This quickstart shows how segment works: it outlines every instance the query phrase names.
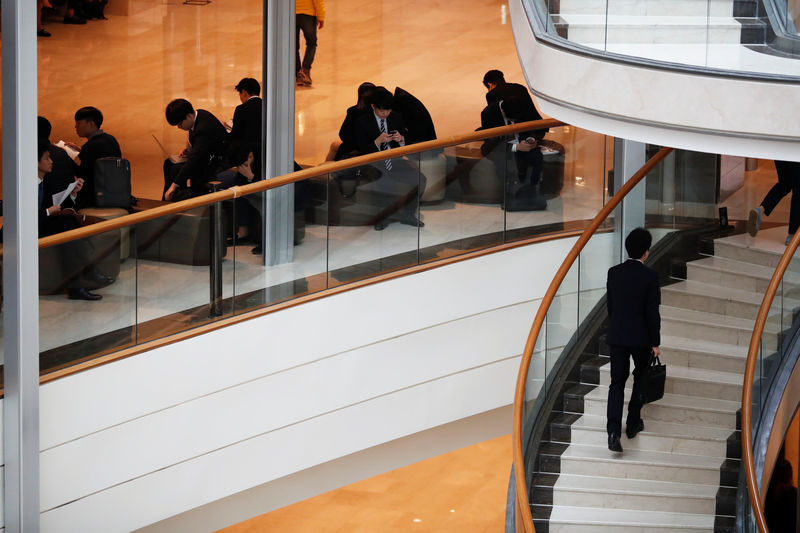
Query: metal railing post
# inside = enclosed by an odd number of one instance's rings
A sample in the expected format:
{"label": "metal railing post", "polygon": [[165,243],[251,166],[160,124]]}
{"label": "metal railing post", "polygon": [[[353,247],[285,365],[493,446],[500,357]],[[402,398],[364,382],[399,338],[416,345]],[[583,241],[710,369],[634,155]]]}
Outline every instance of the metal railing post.
{"label": "metal railing post", "polygon": [[[222,307],[222,288],[223,284],[222,277],[223,243],[222,202],[216,202],[210,205],[210,255],[209,274],[210,278],[209,283],[210,292],[209,311],[209,318],[218,317],[223,314]],[[222,183],[218,181],[208,182],[211,187],[211,192],[217,192]]]}

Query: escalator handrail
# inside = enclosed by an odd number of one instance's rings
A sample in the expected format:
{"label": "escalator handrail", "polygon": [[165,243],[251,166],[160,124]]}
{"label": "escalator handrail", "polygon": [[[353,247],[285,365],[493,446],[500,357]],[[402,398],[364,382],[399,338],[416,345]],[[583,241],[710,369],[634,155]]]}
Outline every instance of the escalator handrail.
{"label": "escalator handrail", "polygon": [[587,243],[601,225],[632,189],[660,162],[674,150],[664,146],[637,171],[608,201],[583,232],[567,255],[550,284],[541,302],[531,328],[523,353],[516,385],[514,401],[512,447],[517,503],[517,530],[520,531],[520,523],[525,533],[535,533],[526,484],[524,460],[522,446],[523,407],[526,382],[534,348],[548,311],[557,292],[573,264]]}
{"label": "escalator handrail", "polygon": [[764,295],[755,323],[752,336],[750,341],[743,382],[741,418],[742,444],[742,456],[748,492],[755,521],[760,533],[768,533],[763,505],[759,493],[753,454],[752,431],[752,403],[755,372],[758,359],[761,338],[763,334],[767,318],[775,296],[782,283],[784,275],[800,243],[800,232],[796,232],[788,245],[777,266]]}
{"label": "escalator handrail", "polygon": [[172,203],[64,232],[39,239],[39,248],[45,248],[88,237],[160,217],[255,193],[261,192],[322,175],[354,168],[392,158],[396,158],[419,153],[521,132],[562,126],[566,123],[553,119],[544,119],[535,121],[520,123],[422,142],[339,161],[329,162],[313,167],[240,186],[236,186],[220,191],[181,201]]}

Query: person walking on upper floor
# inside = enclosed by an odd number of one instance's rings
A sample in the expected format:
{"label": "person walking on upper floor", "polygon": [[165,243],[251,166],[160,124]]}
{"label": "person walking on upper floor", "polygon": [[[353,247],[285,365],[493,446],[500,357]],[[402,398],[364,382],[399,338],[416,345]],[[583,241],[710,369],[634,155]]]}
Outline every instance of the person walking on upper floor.
{"label": "person walking on upper floor", "polygon": [[610,371],[611,381],[608,394],[607,417],[608,446],[611,451],[619,453],[623,451],[620,441],[625,384],[630,372],[630,357],[634,362],[634,384],[628,407],[626,426],[626,436],[632,440],[644,427],[640,412],[644,401],[644,394],[642,382],[643,373],[650,362],[651,354],[660,355],[660,287],[657,273],[643,264],[649,254],[652,237],[648,231],[642,228],[635,228],[626,238],[625,247],[630,259],[609,269],[607,277],[607,292],[608,328],[606,341],[610,348]]}
{"label": "person walking on upper floor", "polygon": [[105,132],[101,128],[103,121],[103,115],[98,108],[87,106],[79,109],[74,115],[75,125],[75,130],[79,137],[88,139],[81,148],[73,143],[65,143],[79,152],[80,163],[78,174],[84,181],[83,192],[80,196],[77,207],[81,209],[95,205],[95,164],[98,159],[106,157],[122,157],[120,146],[115,137]]}
{"label": "person walking on upper floor", "polygon": [[[310,86],[312,82],[310,72],[315,56],[317,45],[317,29],[323,29],[326,13],[324,0],[296,0],[296,82],[298,86]],[[300,54],[300,36],[301,30],[305,39],[306,47],[301,63]]]}
{"label": "person walking on upper floor", "polygon": [[771,188],[758,207],[751,209],[747,223],[747,232],[754,237],[758,234],[763,215],[769,216],[783,197],[790,193],[792,194],[790,209],[788,232],[785,242],[787,246],[800,225],[800,162],[775,160],[778,182]]}

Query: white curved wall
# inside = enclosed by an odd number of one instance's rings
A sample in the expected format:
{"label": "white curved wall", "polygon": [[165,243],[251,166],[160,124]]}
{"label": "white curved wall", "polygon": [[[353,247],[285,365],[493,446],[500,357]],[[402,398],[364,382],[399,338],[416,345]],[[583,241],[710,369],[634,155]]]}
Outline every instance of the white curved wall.
{"label": "white curved wall", "polygon": [[[507,417],[522,348],[541,296],[574,239],[568,238],[497,253],[337,295],[242,323],[49,383],[41,387],[42,532],[130,531],[164,521],[160,531],[198,531],[198,522],[210,531],[333,487],[309,479],[305,484],[292,476],[347,458],[354,465],[360,454],[405,441],[409,462],[465,445],[467,440],[439,435],[439,445],[428,450],[422,435],[457,424],[487,424],[486,413]],[[258,501],[254,489],[294,478],[289,497]],[[362,477],[400,466],[396,462],[375,460]],[[192,520],[193,509],[215,509],[217,522]],[[611,234],[597,237],[597,250],[612,249]],[[592,281],[602,287],[604,267],[589,260],[600,274]],[[500,434],[511,432],[510,419],[505,419]],[[182,513],[187,520],[166,520]],[[479,430],[458,430],[476,436]],[[497,423],[487,432],[498,434]],[[610,240],[605,249],[599,239]]]}
{"label": "white curved wall", "polygon": [[[760,158],[800,160],[800,120],[800,84],[726,78],[683,73],[647,67],[637,67],[570,53],[536,41],[521,0],[509,0],[509,10],[519,57],[529,85],[535,93],[541,111],[553,117],[586,129],[637,141],[707,152]],[[800,60],[797,73],[800,77]]]}

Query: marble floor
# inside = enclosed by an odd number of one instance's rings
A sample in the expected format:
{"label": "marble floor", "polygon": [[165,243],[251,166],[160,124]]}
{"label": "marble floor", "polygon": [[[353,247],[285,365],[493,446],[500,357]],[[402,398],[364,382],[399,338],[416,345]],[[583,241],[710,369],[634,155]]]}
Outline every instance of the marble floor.
{"label": "marble floor", "polygon": [[507,435],[394,470],[317,496],[223,529],[218,533],[258,533],[272,531],[291,533],[297,532],[364,533],[379,531],[385,533],[413,531],[422,533],[463,532],[502,532],[505,521],[505,505],[511,461],[511,437]]}

